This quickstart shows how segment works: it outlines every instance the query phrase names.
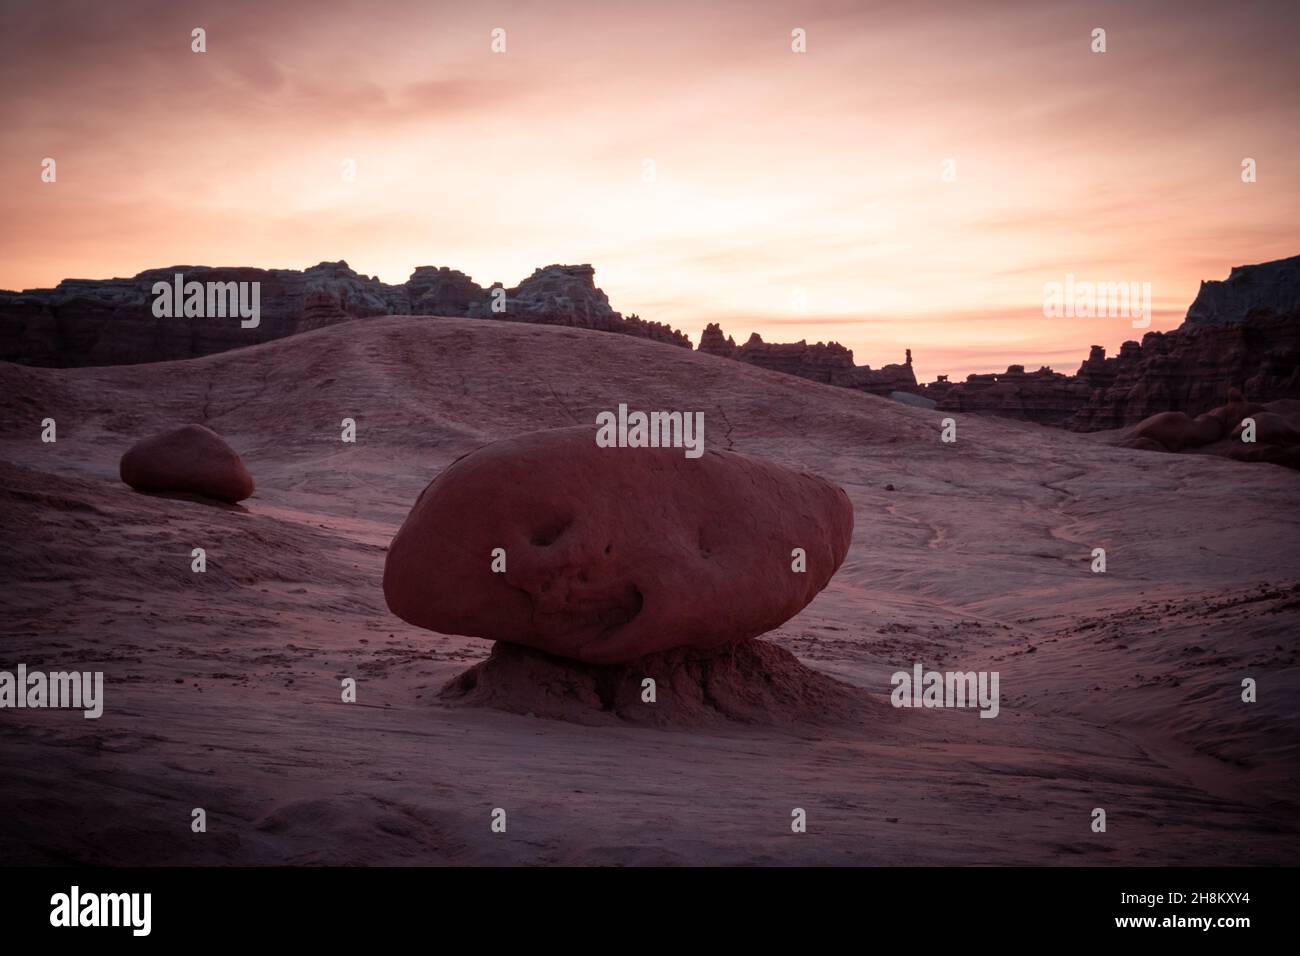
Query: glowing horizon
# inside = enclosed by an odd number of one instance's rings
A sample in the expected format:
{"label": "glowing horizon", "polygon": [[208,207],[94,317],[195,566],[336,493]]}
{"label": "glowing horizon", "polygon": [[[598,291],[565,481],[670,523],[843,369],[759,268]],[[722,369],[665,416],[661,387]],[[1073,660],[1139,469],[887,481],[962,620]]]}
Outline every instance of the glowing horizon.
{"label": "glowing horizon", "polygon": [[[919,379],[1047,364],[1070,373],[1096,343],[1115,355],[1121,342],[1178,326],[1202,279],[1224,279],[1231,267],[1300,253],[1300,125],[1295,122],[1297,20],[1283,5],[1188,3],[1158,5],[881,3],[659,5],[639,12],[591,3],[497,4],[491,8],[410,2],[295,4],[214,3],[199,15],[153,2],[122,9],[58,2],[5,13],[0,75],[4,75],[0,289],[48,287],[65,278],[108,278],[181,263],[295,269],[344,258],[356,271],[400,284],[417,265],[449,265],[483,284],[513,284],[547,263],[590,263],[615,309],[680,328],[695,342],[710,321],[742,343],[755,330],[767,341],[838,341],[875,368],[912,354]],[[1149,328],[1133,328],[1128,319],[1044,319],[1043,286],[1070,275],[1099,282],[1151,282],[1155,310]],[[57,159],[57,183],[40,182],[42,158]],[[191,53],[190,30],[207,30],[207,53]],[[1090,52],[1092,28],[1107,29],[1107,52]],[[807,30],[807,53],[791,52],[791,29]],[[1258,182],[1242,183],[1241,160],[1257,160]],[[490,51],[492,28],[506,29],[506,53]],[[946,159],[955,160],[955,181],[940,177]],[[355,160],[355,182],[340,174],[347,159]]]}

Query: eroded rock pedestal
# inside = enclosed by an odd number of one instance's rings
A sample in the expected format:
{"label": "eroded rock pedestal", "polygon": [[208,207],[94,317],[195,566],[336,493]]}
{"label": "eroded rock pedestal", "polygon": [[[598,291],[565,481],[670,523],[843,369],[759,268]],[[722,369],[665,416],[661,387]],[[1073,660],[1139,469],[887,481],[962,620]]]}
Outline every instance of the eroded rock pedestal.
{"label": "eroded rock pedestal", "polygon": [[[865,692],[804,666],[792,653],[759,639],[728,646],[708,648],[680,648],[617,665],[584,664],[504,642],[495,643],[490,657],[449,682],[440,693],[441,700],[454,705],[489,707],[515,713],[590,725],[631,724],[664,728],[691,727],[729,721],[766,725],[848,724],[880,715],[885,706],[871,702]],[[654,702],[647,701],[647,679],[654,681]]]}

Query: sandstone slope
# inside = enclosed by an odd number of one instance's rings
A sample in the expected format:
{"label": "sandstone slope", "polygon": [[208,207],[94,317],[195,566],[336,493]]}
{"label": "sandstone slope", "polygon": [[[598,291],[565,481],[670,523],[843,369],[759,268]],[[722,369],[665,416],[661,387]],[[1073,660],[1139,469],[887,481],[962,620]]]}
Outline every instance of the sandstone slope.
{"label": "sandstone slope", "polygon": [[[6,662],[105,670],[108,702],[98,722],[68,712],[5,711],[0,739],[0,850],[10,862],[219,863],[1287,863],[1300,851],[1296,639],[1300,615],[1300,474],[1203,457],[1147,454],[1029,423],[958,415],[958,442],[941,444],[938,413],[628,336],[478,319],[393,317],[344,322],[281,341],[197,359],[135,367],[48,369],[0,364],[0,525],[4,530],[0,617]],[[438,691],[488,654],[488,642],[428,633],[388,614],[380,585],[386,548],[423,486],[452,460],[488,441],[543,428],[589,423],[616,406],[704,412],[707,442],[822,475],[844,487],[855,507],[854,540],[843,568],[805,611],[763,639],[830,677],[859,687],[873,706],[866,714],[779,725],[726,720],[704,730],[660,729],[618,719],[590,726],[444,702]],[[233,509],[136,494],[117,480],[117,459],[135,440],[188,421],[209,425],[238,449],[257,480],[257,494]],[[901,711],[888,706],[889,674],[917,662],[939,669],[998,669],[1002,712],[991,721],[970,710]],[[507,836],[489,831],[492,807],[511,813]],[[191,808],[207,808],[209,833],[189,833]],[[1240,703],[1242,677],[1259,680],[1259,703]],[[791,808],[808,810],[808,833],[790,833]],[[1108,808],[1109,833],[1091,833],[1090,812]],[[58,419],[58,443],[40,443],[43,418]],[[340,702],[342,678],[358,680],[357,704]],[[192,574],[188,554],[206,547],[208,572]],[[357,444],[339,442],[342,418],[356,419]],[[1089,572],[1095,547],[1107,549],[1107,574]]]}

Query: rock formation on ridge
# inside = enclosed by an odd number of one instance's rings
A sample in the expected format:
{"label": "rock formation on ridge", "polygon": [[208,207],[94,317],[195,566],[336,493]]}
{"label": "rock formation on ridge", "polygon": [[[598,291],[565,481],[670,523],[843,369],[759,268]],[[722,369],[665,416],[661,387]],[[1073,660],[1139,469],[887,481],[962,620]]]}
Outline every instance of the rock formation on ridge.
{"label": "rock formation on ridge", "polygon": [[1253,266],[1234,267],[1226,282],[1204,282],[1181,327],[1169,332],[1148,332],[1141,340],[1124,342],[1117,356],[1106,358],[1104,349],[1096,345],[1074,375],[1064,375],[1045,368],[1030,374],[1014,364],[1004,373],[968,376],[965,382],[951,383],[945,379],[922,386],[921,393],[937,401],[939,410],[996,414],[1087,431],[1126,427],[1160,412],[1175,411],[1194,417],[1220,406],[1229,388],[1239,388],[1253,402],[1300,398],[1300,260],[1299,256]]}
{"label": "rock formation on ridge", "polygon": [[928,383],[919,390],[922,395],[935,401],[938,410],[966,413],[985,413],[1031,421],[1046,425],[1063,426],[1091,394],[1088,383],[1075,376],[1068,376],[1046,367],[1027,373],[1022,365],[1010,365],[1004,373],[970,374],[964,382],[951,383],[944,377],[934,383]]}
{"label": "rock formation on ridge", "polygon": [[702,352],[749,363],[765,368],[828,384],[856,389],[884,396],[895,391],[916,391],[917,383],[912,369],[909,350],[906,363],[887,365],[880,370],[855,365],[852,351],[835,342],[809,344],[804,340],[794,343],[766,343],[756,331],[739,347],[731,337],[725,337],[719,324],[710,323],[703,332],[697,349]]}
{"label": "rock formation on ridge", "polygon": [[[493,312],[493,288],[482,288],[461,272],[445,268],[418,267],[404,285],[389,285],[357,273],[343,261],[322,263],[304,270],[180,266],[144,271],[133,277],[104,280],[66,279],[54,288],[0,293],[0,360],[32,365],[62,367],[142,363],[195,357],[268,341],[350,319],[392,314],[411,315],[471,316],[569,326],[628,334],[690,348],[687,336],[661,324],[623,316],[612,309],[604,292],[595,286],[593,267],[553,265],[538,270],[518,285],[505,291],[505,312]],[[256,328],[243,328],[236,318],[158,318],[152,312],[154,282],[172,283],[177,272],[188,282],[258,282],[261,319]]]}
{"label": "rock formation on ridge", "polygon": [[[1229,388],[1238,387],[1250,401],[1261,402],[1300,398],[1300,311],[1278,314],[1257,312],[1239,321],[1212,325],[1184,325],[1168,333],[1150,332],[1140,342],[1126,342],[1117,358],[1105,360],[1101,382],[1069,421],[1070,429],[1088,431],[1128,426],[1161,411],[1181,411],[1193,417],[1218,406]],[[1086,362],[1079,376],[1088,375]]]}

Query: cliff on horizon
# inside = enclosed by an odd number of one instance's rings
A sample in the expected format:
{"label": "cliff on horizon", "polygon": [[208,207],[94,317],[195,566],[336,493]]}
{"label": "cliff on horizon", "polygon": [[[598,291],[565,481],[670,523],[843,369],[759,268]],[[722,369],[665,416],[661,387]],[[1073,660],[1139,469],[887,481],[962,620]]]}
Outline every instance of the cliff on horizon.
{"label": "cliff on horizon", "polygon": [[882,369],[874,370],[869,365],[857,366],[852,351],[836,342],[808,344],[805,339],[795,343],[766,343],[756,331],[739,347],[731,336],[725,337],[719,324],[711,323],[703,331],[698,347],[699,351],[828,384],[855,389],[885,396],[894,391],[917,391],[917,382],[912,368],[911,351],[907,351],[904,363],[885,365]]}
{"label": "cliff on horizon", "polygon": [[1224,404],[1231,388],[1239,388],[1252,403],[1300,398],[1300,256],[1253,265],[1233,267],[1226,281],[1204,281],[1180,328],[1167,332],[1149,332],[1139,341],[1124,341],[1118,355],[1107,358],[1103,347],[1094,346],[1075,374],[1069,376],[1046,367],[1027,373],[1021,365],[1008,366],[1007,372],[968,376],[964,382],[950,383],[945,377],[921,387],[920,394],[935,400],[940,411],[992,414],[1085,431],[1125,427],[1161,411],[1181,411],[1194,416]]}
{"label": "cliff on horizon", "polygon": [[[589,265],[553,265],[541,268],[512,288],[504,289],[504,311],[492,309],[502,286],[481,287],[464,273],[443,267],[418,266],[405,284],[390,285],[358,273],[343,262],[324,262],[304,270],[177,266],[144,271],[133,277],[102,280],[66,279],[55,288],[0,292],[0,361],[52,367],[133,364],[195,357],[260,343],[351,319],[393,314],[482,318],[570,326],[631,335],[691,348],[688,337],[667,326],[613,311],[606,294],[594,285],[594,269]],[[256,328],[243,328],[238,320],[193,318],[182,320],[156,317],[152,311],[154,282],[172,283],[178,272],[189,282],[259,282],[260,317]]]}
{"label": "cliff on horizon", "polygon": [[[576,327],[636,336],[691,349],[687,336],[669,326],[618,313],[595,283],[591,265],[550,265],[511,288],[478,286],[468,275],[448,268],[417,267],[407,282],[393,286],[355,272],[343,261],[322,263],[302,271],[180,266],[145,271],[129,279],[65,280],[55,288],[0,293],[0,361],[55,367],[130,364],[189,358],[268,341],[354,318],[393,315],[475,317]],[[1196,415],[1221,405],[1234,386],[1256,403],[1300,398],[1300,256],[1233,268],[1227,280],[1203,282],[1182,326],[1171,332],[1149,332],[1140,341],[1126,341],[1112,358],[1096,345],[1074,374],[1010,365],[1005,372],[969,375],[964,381],[917,384],[909,350],[904,362],[876,368],[855,365],[852,351],[837,343],[767,343],[755,332],[740,346],[716,324],[709,324],[700,336],[699,351],[812,380],[884,396],[905,391],[932,401],[940,411],[997,415],[1082,431],[1125,427],[1163,410]],[[154,282],[171,283],[178,272],[191,282],[259,282],[261,316],[257,328],[243,328],[238,320],[158,318],[152,312]]]}

